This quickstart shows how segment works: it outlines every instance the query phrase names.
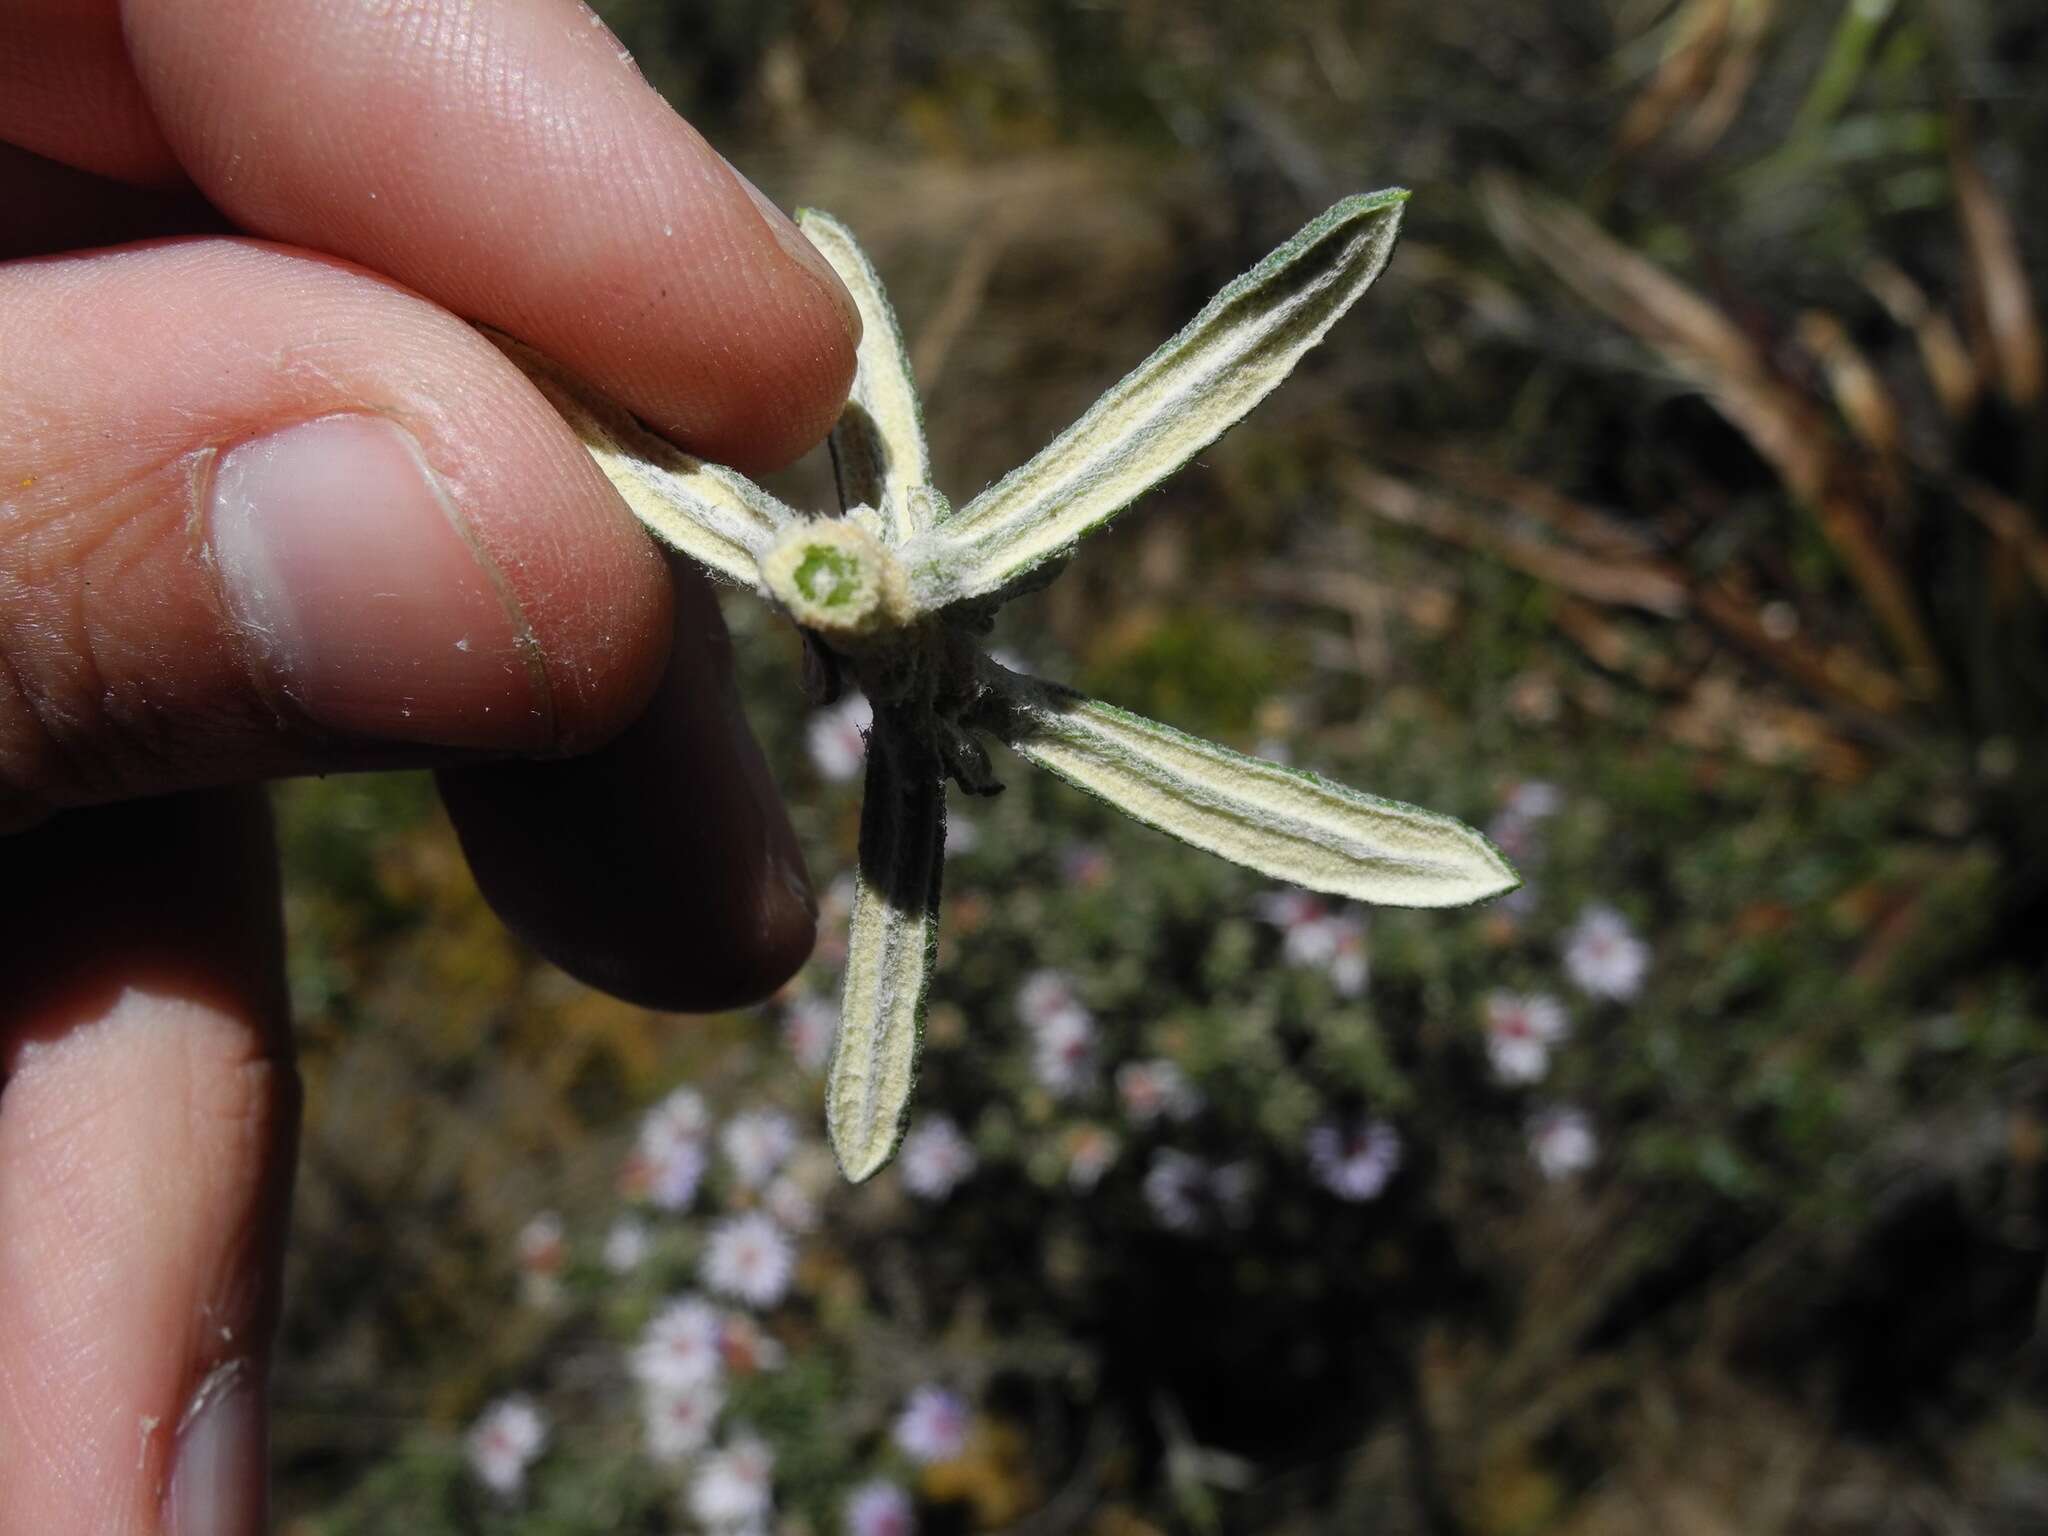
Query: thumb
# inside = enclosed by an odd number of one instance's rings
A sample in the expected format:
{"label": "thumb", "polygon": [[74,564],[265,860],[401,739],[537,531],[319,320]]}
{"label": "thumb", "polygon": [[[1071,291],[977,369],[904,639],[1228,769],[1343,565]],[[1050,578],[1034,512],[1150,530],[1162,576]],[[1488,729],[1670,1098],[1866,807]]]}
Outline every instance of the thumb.
{"label": "thumb", "polygon": [[282,774],[494,754],[551,755],[595,745],[621,729],[647,702],[668,658],[671,593],[662,563],[568,430],[495,348],[428,302],[349,266],[289,249],[231,240],[192,240],[0,266],[0,828],[25,825],[68,807]]}

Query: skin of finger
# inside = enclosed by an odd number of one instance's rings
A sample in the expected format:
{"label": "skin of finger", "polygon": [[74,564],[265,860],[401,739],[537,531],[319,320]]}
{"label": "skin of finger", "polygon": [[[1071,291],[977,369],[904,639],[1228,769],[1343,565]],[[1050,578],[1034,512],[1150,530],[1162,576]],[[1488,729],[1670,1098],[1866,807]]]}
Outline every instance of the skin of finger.
{"label": "skin of finger", "polygon": [[288,1047],[277,880],[267,809],[258,791],[213,792],[66,816],[7,844],[8,877],[0,898],[0,1182],[0,1536],[154,1536],[181,1415],[200,1383],[226,1364],[260,1365],[274,1326],[299,1093]]}
{"label": "skin of finger", "polygon": [[503,750],[542,753],[581,750],[608,738],[640,713],[666,666],[671,592],[661,559],[562,421],[494,347],[454,318],[392,284],[333,260],[243,240],[191,240],[0,265],[0,636],[0,798],[58,807],[365,762],[425,759],[330,738],[309,726],[273,688],[227,617],[200,510],[216,458],[239,441],[335,413],[370,413],[410,431],[530,630],[544,684],[533,695],[547,706],[503,727]]}
{"label": "skin of finger", "polygon": [[0,226],[0,261],[180,234],[230,232],[225,220],[188,185],[165,189],[137,188],[85,172],[0,141],[0,204],[9,215]]}
{"label": "skin of finger", "polygon": [[459,314],[504,328],[551,355],[693,451],[751,472],[787,462],[825,437],[851,382],[859,326],[837,282],[792,258],[723,160],[649,88],[588,10],[565,0],[424,0],[398,8],[316,0],[126,0],[124,18],[131,56],[158,120],[194,182],[241,227],[255,233],[337,253],[397,278]]}
{"label": "skin of finger", "polygon": [[708,582],[679,560],[672,668],[648,714],[603,749],[573,761],[482,765],[441,771],[441,791],[483,892],[507,925],[572,975],[619,997],[664,1010],[699,1013],[756,1001],[786,981],[811,953],[817,913],[799,846],[740,706],[729,657],[730,641]]}
{"label": "skin of finger", "polygon": [[137,186],[162,187],[182,184],[186,180],[129,64],[117,0],[9,0],[0,7],[0,139],[72,167]]}

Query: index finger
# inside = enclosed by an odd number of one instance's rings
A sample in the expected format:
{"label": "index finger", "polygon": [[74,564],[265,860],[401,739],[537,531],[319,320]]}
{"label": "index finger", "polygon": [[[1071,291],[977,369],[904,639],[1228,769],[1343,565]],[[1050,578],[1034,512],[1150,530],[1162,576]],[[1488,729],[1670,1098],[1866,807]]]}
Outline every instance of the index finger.
{"label": "index finger", "polygon": [[156,122],[187,173],[213,203],[245,230],[361,261],[464,316],[504,328],[540,348],[697,453],[753,471],[784,463],[822,439],[837,415],[852,377],[860,320],[836,275],[801,235],[648,86],[592,11],[566,0],[419,0],[399,7],[356,0],[124,0],[121,16],[130,59]]}

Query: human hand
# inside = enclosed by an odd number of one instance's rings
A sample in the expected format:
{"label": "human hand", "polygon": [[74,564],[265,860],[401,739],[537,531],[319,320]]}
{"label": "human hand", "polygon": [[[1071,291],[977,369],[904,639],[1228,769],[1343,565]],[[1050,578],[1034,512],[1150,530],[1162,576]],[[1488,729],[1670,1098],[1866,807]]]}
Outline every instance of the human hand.
{"label": "human hand", "polygon": [[0,520],[0,915],[0,1536],[234,1536],[263,1528],[263,1396],[296,1121],[273,850],[256,780],[308,771],[431,763],[484,891],[513,927],[573,972],[628,997],[668,1007],[721,1005],[771,989],[808,951],[813,911],[794,838],[737,705],[722,626],[701,578],[665,564],[560,420],[468,319],[497,325],[554,357],[690,449],[752,471],[787,461],[824,436],[850,384],[859,320],[830,270],[641,80],[594,17],[568,0],[0,0]]}

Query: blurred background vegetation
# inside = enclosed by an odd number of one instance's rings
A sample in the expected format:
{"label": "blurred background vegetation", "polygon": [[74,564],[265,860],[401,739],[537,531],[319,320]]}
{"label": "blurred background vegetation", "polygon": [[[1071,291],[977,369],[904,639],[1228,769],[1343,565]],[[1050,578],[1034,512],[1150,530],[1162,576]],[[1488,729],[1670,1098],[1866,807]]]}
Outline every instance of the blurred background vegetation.
{"label": "blurred background vegetation", "polygon": [[[2048,147],[2048,13],[2034,0],[621,0],[598,7],[656,85],[771,196],[846,219],[890,283],[925,387],[939,480],[959,500],[1024,458],[1233,276],[1339,195],[1398,182],[1417,193],[1389,276],[1271,403],[1097,542],[1060,587],[1011,609],[999,639],[1026,663],[1172,722],[1492,826],[1532,879],[1510,902],[1456,915],[1310,912],[1020,771],[1000,800],[963,808],[922,1104],[925,1162],[848,1192],[820,1164],[815,1000],[834,995],[833,935],[787,996],[748,1014],[678,1022],[593,995],[521,951],[482,906],[424,780],[336,778],[282,795],[310,1112],[279,1382],[279,1496],[292,1532],[969,1531],[1993,1533],[2048,1529],[2048,969],[2048,431],[2040,302],[2048,237],[2027,172]],[[824,889],[850,864],[857,791],[798,691],[792,640],[754,606],[733,605],[744,685]],[[645,1342],[675,1297],[718,1289],[717,1247],[752,1210],[796,1256],[787,1285],[719,1300],[714,1420],[702,1449],[659,1439]],[[702,1185],[649,1192],[649,1158],[703,1151]],[[829,473],[808,462],[777,485],[797,505],[830,506]]]}

